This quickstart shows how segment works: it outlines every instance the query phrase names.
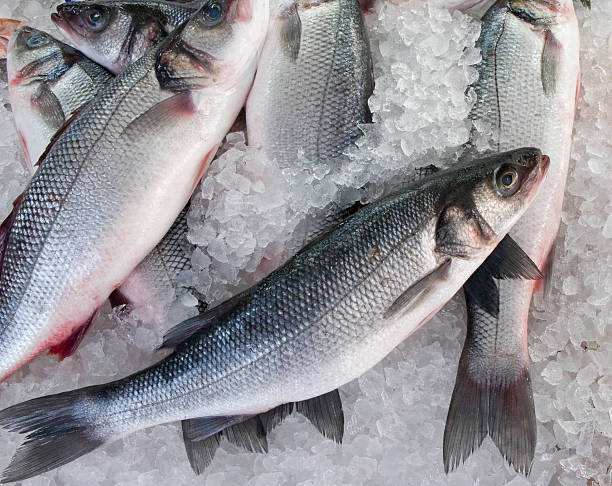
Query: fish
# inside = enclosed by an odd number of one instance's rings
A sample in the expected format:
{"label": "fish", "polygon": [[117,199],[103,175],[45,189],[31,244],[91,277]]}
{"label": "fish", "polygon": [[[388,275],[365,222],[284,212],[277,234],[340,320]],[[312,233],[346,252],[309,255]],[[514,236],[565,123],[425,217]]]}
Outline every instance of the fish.
{"label": "fish", "polygon": [[[12,34],[17,37],[7,55],[10,60],[9,80],[9,90],[12,112],[16,122],[26,160],[37,161],[55,135],[70,118],[97,94],[114,77],[108,71],[87,58],[70,46],[63,43],[47,33],[16,22]],[[165,324],[166,310],[170,300],[173,296],[176,282],[181,271],[190,267],[187,236],[188,228],[186,217],[188,207],[186,207],[160,242],[111,296],[113,306],[128,305],[132,308],[148,308],[147,323],[159,327]],[[61,349],[58,354],[62,357],[73,349]],[[198,294],[199,307],[206,305]],[[30,164],[32,174],[39,167]]]}
{"label": "fish", "polygon": [[370,44],[359,3],[355,0],[329,0],[313,2],[299,0],[295,2],[277,2],[274,6],[269,30],[260,59],[256,76],[246,107],[246,119],[249,145],[254,146],[282,168],[294,166],[299,154],[312,164],[329,161],[338,164],[337,158],[363,134],[360,125],[373,121],[368,102],[374,87]]}
{"label": "fish", "polygon": [[21,26],[12,33],[15,38],[7,52],[7,69],[9,84],[9,98],[27,166],[32,175],[34,171],[34,167],[57,131],[71,118],[73,114],[105,86],[113,77],[108,71],[90,60],[70,46],[56,39],[47,33],[28,26]]}
{"label": "fish", "polygon": [[101,90],[57,137],[23,195],[16,202],[14,210],[0,228],[0,246],[3,250],[0,277],[0,378],[4,379],[44,350],[78,339],[105,300],[127,277],[163,237],[185,205],[244,103],[253,79],[258,55],[264,40],[269,14],[268,0],[210,0],[192,18]]}
{"label": "fish", "polygon": [[[479,447],[485,437],[490,436],[508,463],[525,476],[530,472],[536,444],[536,422],[529,369],[527,338],[529,311],[534,291],[544,297],[550,289],[556,236],[558,231],[570,154],[571,138],[579,80],[579,33],[572,0],[499,0],[485,13],[478,45],[482,51],[482,61],[476,66],[480,76],[473,86],[477,97],[469,118],[480,124],[493,127],[488,142],[494,151],[510,150],[523,145],[535,145],[550,157],[549,174],[534,202],[510,233],[513,240],[527,253],[544,275],[542,280],[496,280],[489,271],[477,272],[465,286],[468,315],[468,329],[447,418],[443,442],[444,467],[447,472],[454,469]],[[474,131],[471,144],[481,135]],[[490,290],[482,293],[483,285]]]}
{"label": "fish", "polygon": [[201,0],[189,2],[170,2],[155,0],[101,0],[64,3],[57,6],[57,11],[51,15],[51,19],[62,33],[82,52],[88,57],[116,74],[123,71],[132,63],[147,53],[177,27],[186,21],[203,4]]}
{"label": "fish", "polygon": [[335,405],[312,405],[312,399],[337,395],[337,388],[356,378],[376,364],[432,315],[459,290],[471,273],[479,267],[532,201],[548,169],[549,159],[536,148],[523,148],[438,171],[400,192],[361,208],[329,233],[305,247],[289,261],[253,287],[205,313],[184,322],[169,331],[161,347],[174,349],[173,353],[152,366],[120,380],[18,403],[0,412],[0,425],[12,431],[28,434],[1,477],[3,482],[19,481],[65,464],[102,445],[144,428],[180,420],[191,457],[196,454],[190,445],[198,444],[198,454],[208,454],[207,440],[219,431],[251,419],[255,415],[272,411],[272,422],[284,414],[283,403],[298,403],[299,410],[317,415],[332,428],[337,418],[342,417]]}

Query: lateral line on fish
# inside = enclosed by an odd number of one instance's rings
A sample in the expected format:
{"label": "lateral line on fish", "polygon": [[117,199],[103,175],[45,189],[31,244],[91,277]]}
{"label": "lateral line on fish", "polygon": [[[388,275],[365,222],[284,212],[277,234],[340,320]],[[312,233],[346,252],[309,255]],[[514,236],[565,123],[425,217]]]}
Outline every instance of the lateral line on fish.
{"label": "lateral line on fish", "polygon": [[[246,368],[251,366],[270,354],[277,351],[280,347],[292,342],[313,326],[308,326],[282,341],[280,345],[273,347],[259,355],[254,359],[208,383],[203,388],[196,388],[186,393],[173,395],[173,399],[185,397],[198,392],[203,389],[213,387],[219,382]],[[360,279],[357,284],[350,289],[341,296],[336,301],[329,309],[322,313],[318,321],[322,318],[326,316],[340,304],[349,293],[353,293],[358,286],[363,284],[371,274],[380,268],[381,264],[387,261],[400,247],[405,246],[405,242],[404,241],[391,247],[388,254],[380,258],[378,265]],[[141,405],[136,408],[124,409],[106,415],[109,417],[136,410],[143,410],[163,403],[167,400],[153,402],[147,405]],[[386,207],[382,207],[378,210],[386,209]],[[410,233],[411,236],[416,233]]]}
{"label": "lateral line on fish", "polygon": [[494,72],[495,86],[496,102],[497,108],[498,132],[496,136],[497,140],[497,151],[499,152],[501,149],[501,109],[499,97],[498,78],[498,69],[497,71],[498,59],[497,51],[499,42],[503,34],[505,29],[506,18],[505,16],[498,36],[495,42],[495,50],[494,48],[495,55]]}
{"label": "lateral line on fish", "polygon": [[[85,163],[89,158],[90,153],[105,133],[102,129],[99,135],[91,145],[87,152],[84,153],[75,175],[69,185],[69,188],[60,200],[60,209],[68,196],[72,194],[72,189],[80,174]],[[17,310],[22,303],[32,282],[31,280],[28,280],[23,292],[14,306],[14,313],[9,315],[13,318]],[[113,116],[122,104],[126,96],[132,91],[133,86],[122,95],[119,100],[111,110]],[[11,319],[7,319],[5,323],[0,329],[0,336],[2,336],[11,322]],[[57,211],[54,216],[49,228],[52,229],[59,216],[60,211]],[[42,253],[38,252],[32,263],[33,268],[36,265]],[[51,233],[51,231],[48,231],[42,240],[43,247]],[[107,118],[104,124],[105,128],[112,119],[112,115]],[[87,108],[91,106],[91,102],[80,114],[86,113]],[[110,82],[109,87],[113,85],[118,78]],[[144,79],[144,75],[139,78],[139,80]],[[27,191],[31,185],[28,185]]]}

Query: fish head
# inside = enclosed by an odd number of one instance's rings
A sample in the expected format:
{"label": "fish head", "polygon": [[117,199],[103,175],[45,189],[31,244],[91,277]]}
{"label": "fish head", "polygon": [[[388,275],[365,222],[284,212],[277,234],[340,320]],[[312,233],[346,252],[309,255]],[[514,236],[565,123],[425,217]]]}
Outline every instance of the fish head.
{"label": "fish head", "polygon": [[7,70],[11,85],[21,85],[39,81],[48,81],[58,78],[75,62],[75,58],[80,55],[74,49],[56,39],[47,33],[25,25],[15,30],[10,37],[7,55]]}
{"label": "fish head", "polygon": [[538,25],[543,26],[561,23],[572,17],[573,17],[573,0],[505,0],[507,10],[513,15],[533,25]]}
{"label": "fish head", "polygon": [[127,4],[120,2],[106,2],[87,1],[60,4],[57,8],[57,12],[51,15],[52,20],[64,35],[82,52],[91,59],[115,73],[121,72],[130,64],[145,54],[167,36],[166,28],[163,24],[163,18],[145,4]]}
{"label": "fish head", "polygon": [[475,161],[461,164],[444,179],[445,188],[441,215],[438,220],[436,232],[438,246],[443,242],[445,248],[459,248],[461,254],[466,256],[486,248],[491,249],[495,247],[523,214],[535,197],[539,187],[546,175],[551,160],[537,148],[520,148]]}
{"label": "fish head", "polygon": [[[242,79],[246,70],[254,68],[266,34],[269,16],[269,0],[207,0],[188,22],[183,25],[179,34],[168,49],[160,56],[159,67],[169,80],[181,80],[193,88],[195,83],[200,88],[208,86],[232,85],[233,80]],[[187,89],[184,85],[178,89]]]}

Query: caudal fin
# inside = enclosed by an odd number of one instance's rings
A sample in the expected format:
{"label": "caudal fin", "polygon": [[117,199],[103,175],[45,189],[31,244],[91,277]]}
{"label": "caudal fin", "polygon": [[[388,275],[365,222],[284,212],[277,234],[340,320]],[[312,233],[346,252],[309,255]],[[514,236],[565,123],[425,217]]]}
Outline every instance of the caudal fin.
{"label": "caudal fin", "polygon": [[39,398],[14,405],[0,412],[0,425],[11,431],[27,434],[24,442],[17,450],[10,463],[4,471],[0,482],[7,483],[27,479],[68,463],[100,446],[106,440],[95,429],[94,423],[90,418],[90,399],[99,387],[90,387],[82,389]]}

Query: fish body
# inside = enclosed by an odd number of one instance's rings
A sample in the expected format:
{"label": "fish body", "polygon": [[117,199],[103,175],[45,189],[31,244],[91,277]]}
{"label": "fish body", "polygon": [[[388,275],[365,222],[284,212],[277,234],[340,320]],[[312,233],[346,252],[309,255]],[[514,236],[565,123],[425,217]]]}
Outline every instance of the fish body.
{"label": "fish body", "polygon": [[5,378],[40,352],[65,340],[87,323],[111,292],[116,289],[162,238],[186,204],[192,192],[244,103],[254,75],[257,56],[265,35],[269,10],[266,0],[234,0],[222,3],[208,2],[190,21],[107,85],[57,138],[8,221],[10,227],[0,277],[0,377]]}
{"label": "fish body", "polygon": [[470,116],[475,122],[493,128],[489,143],[493,150],[509,150],[526,144],[540,147],[550,158],[550,171],[534,202],[509,234],[544,273],[545,283],[528,280],[499,280],[489,298],[498,309],[497,315],[484,309],[472,296],[482,281],[467,282],[466,293],[468,308],[468,332],[445,430],[444,457],[446,470],[452,469],[468,456],[489,434],[508,461],[519,471],[528,474],[535,449],[536,425],[529,373],[529,359],[527,345],[527,326],[532,295],[537,286],[549,286],[554,244],[558,230],[570,154],[571,138],[579,79],[579,34],[572,1],[500,0],[493,5],[484,16],[479,44],[482,50],[482,60],[477,67],[481,76],[474,85],[477,99]]}
{"label": "fish body", "polygon": [[107,84],[113,76],[108,71],[88,59],[76,50],[45,33],[27,26],[19,27],[12,35],[16,37],[7,53],[7,68],[9,83],[9,95],[13,114],[22,145],[26,162],[31,172],[54,135],[75,112]]}
{"label": "fish body", "polygon": [[246,107],[249,144],[259,149],[282,167],[294,166],[299,153],[311,163],[328,161],[341,155],[352,142],[362,134],[358,125],[371,122],[368,100],[374,87],[370,46],[361,10],[356,0],[329,0],[321,2],[278,2],[273,6],[270,27],[258,66],[258,70]]}
{"label": "fish body", "polygon": [[[193,440],[202,440],[228,426],[286,403],[306,400],[332,391],[371,368],[453,296],[523,212],[547,171],[548,159],[536,149],[521,149],[436,174],[376,203],[362,209],[317,242],[311,244],[260,283],[217,308],[177,326],[170,334],[175,352],[149,369],[112,383],[33,400],[0,412],[0,423],[10,429],[33,433],[5,472],[4,481],[22,479],[67,462],[106,442],[156,424],[189,419]],[[512,185],[502,189],[500,179],[505,172],[513,173]],[[57,440],[69,446],[60,452],[53,445]],[[64,439],[70,436],[76,438],[72,444]]]}
{"label": "fish body", "polygon": [[173,30],[184,22],[202,5],[202,1],[182,2],[174,2],[158,0],[101,0],[64,3],[57,6],[57,13],[52,14],[52,20],[64,35],[82,52],[90,58],[114,73],[121,72],[155,46]]}

